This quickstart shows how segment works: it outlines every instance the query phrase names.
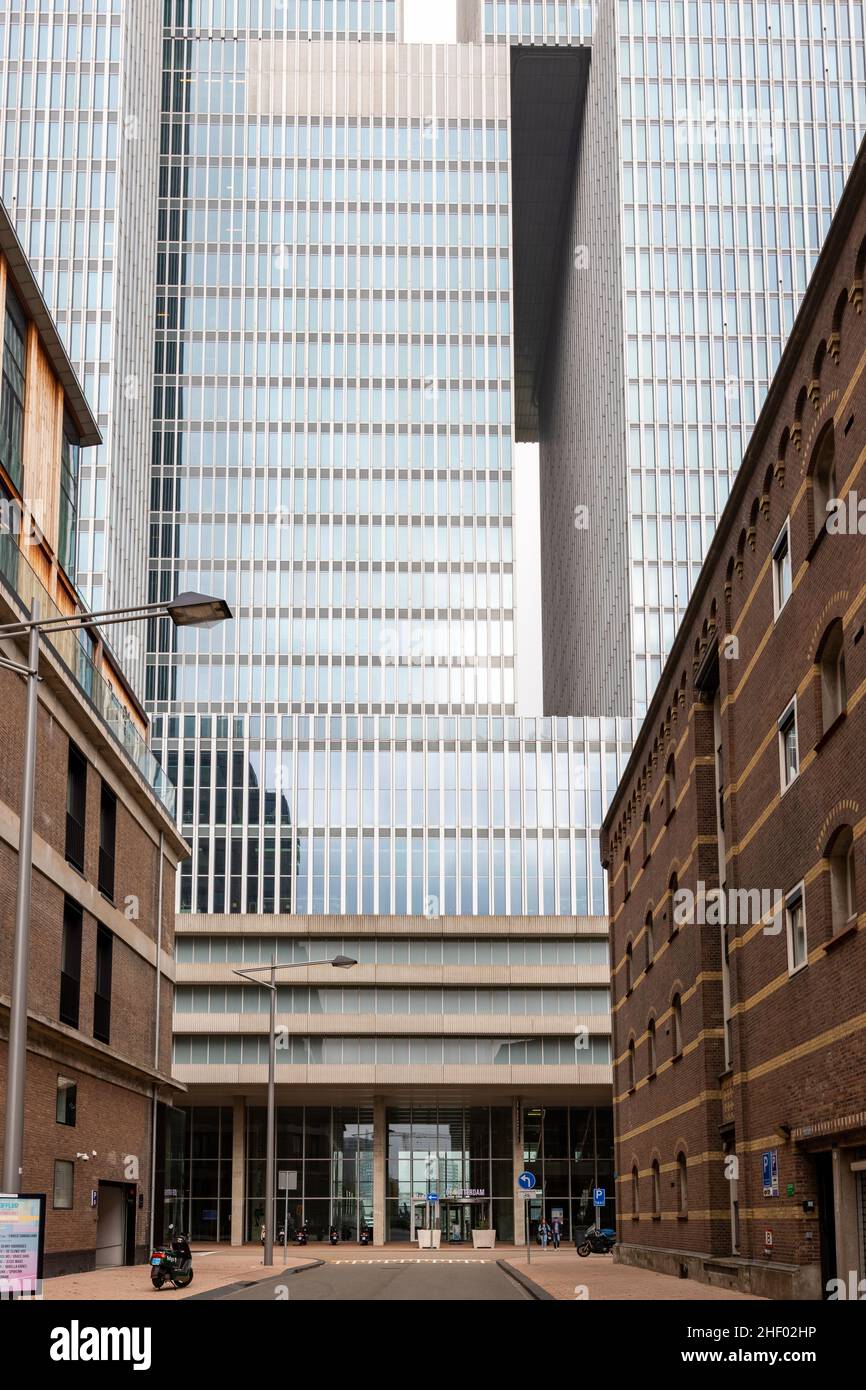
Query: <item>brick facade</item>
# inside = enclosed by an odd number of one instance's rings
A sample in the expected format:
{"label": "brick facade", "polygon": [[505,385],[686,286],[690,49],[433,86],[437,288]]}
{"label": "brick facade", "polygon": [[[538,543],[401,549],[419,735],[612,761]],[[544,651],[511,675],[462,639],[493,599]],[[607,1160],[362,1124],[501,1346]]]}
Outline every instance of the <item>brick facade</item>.
{"label": "brick facade", "polygon": [[[625,776],[605,821],[602,844],[610,887],[620,1259],[782,1297],[822,1297],[832,1279],[866,1278],[866,1021],[862,985],[866,972],[866,323],[862,308],[866,249],[866,154],[861,151]],[[785,714],[795,706],[796,771],[786,775]],[[848,526],[840,529],[827,498],[841,500]],[[716,892],[722,887],[728,923],[720,926]],[[766,1153],[770,1192],[763,1190]]]}
{"label": "brick facade", "polygon": [[[47,1194],[46,1275],[141,1258],[150,1237],[152,1128],[160,1106],[184,1089],[171,1080],[171,1023],[174,970],[175,869],[188,850],[167,809],[146,779],[147,749],[140,737],[146,722],[102,637],[94,638],[93,661],[85,663],[77,634],[51,633],[41,637],[32,882],[27,983],[28,1016],[24,1139],[19,1191]],[[55,334],[45,326],[47,313],[3,213],[0,217],[0,246],[11,247],[15,264],[0,256],[0,312],[9,276],[29,312],[21,458],[12,460],[25,488],[58,502],[61,427],[65,411],[76,416],[81,441],[93,443],[100,436]],[[8,1048],[17,896],[20,798],[26,715],[26,680],[7,667],[0,669],[0,1145],[5,1147]],[[45,534],[34,539],[0,527],[0,657],[19,666],[27,661],[27,638],[7,629],[27,620],[38,598],[42,620],[80,612],[77,597],[56,553],[56,516],[43,514]],[[65,903],[81,908],[81,959],[76,1023],[60,1021]],[[72,742],[85,760],[83,863],[78,869],[67,852],[68,768]],[[116,799],[115,834],[102,849],[108,867],[100,880],[100,803],[104,786]],[[72,1164],[72,1204],[55,1205],[56,1164]],[[97,939],[110,933],[111,971],[103,971],[97,1016]],[[58,1081],[76,1086],[75,1103],[58,1122]],[[17,500],[12,477],[0,470],[0,501]]]}

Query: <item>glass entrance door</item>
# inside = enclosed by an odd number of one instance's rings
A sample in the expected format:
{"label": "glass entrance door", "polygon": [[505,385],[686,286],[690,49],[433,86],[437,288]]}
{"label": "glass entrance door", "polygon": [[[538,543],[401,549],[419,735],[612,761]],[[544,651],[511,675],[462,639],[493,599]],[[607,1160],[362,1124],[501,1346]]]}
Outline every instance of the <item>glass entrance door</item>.
{"label": "glass entrance door", "polygon": [[472,1243],[472,1205],[467,1202],[444,1202],[442,1206],[442,1242],[452,1244]]}

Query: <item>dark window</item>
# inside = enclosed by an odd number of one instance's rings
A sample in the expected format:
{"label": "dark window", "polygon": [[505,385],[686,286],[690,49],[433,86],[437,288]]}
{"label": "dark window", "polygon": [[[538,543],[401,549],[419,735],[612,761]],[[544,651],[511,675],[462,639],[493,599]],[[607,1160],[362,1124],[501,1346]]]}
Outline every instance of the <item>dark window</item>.
{"label": "dark window", "polygon": [[114,901],[115,871],[116,816],[117,805],[114,793],[103,783],[101,790],[100,811],[100,832],[98,882],[99,891],[110,900]]}
{"label": "dark window", "polygon": [[65,899],[64,910],[59,1020],[73,1028],[78,1028],[79,1018],[81,965],[83,922],[82,909],[70,899]]}
{"label": "dark window", "polygon": [[2,365],[2,390],[0,394],[0,460],[19,492],[23,491],[23,413],[26,352],[26,320],[12,293],[7,287],[5,313]]}
{"label": "dark window", "polygon": [[67,789],[66,858],[80,872],[84,873],[87,763],[85,758],[74,744],[70,743],[69,747]]}
{"label": "dark window", "polygon": [[72,1209],[74,1202],[74,1162],[66,1160],[55,1160],[54,1169],[53,1204],[54,1209]]}
{"label": "dark window", "polygon": [[56,1105],[56,1122],[68,1126],[74,1127],[76,1123],[77,1089],[76,1083],[59,1075],[57,1082]]}
{"label": "dark window", "polygon": [[58,533],[58,558],[62,567],[71,578],[75,578],[78,510],[78,485],[80,446],[77,437],[69,424],[65,421],[61,452],[59,516]]}
{"label": "dark window", "polygon": [[96,957],[96,984],[94,998],[93,1034],[96,1039],[107,1044],[110,1040],[111,995],[113,939],[112,933],[104,927],[100,926],[97,932]]}

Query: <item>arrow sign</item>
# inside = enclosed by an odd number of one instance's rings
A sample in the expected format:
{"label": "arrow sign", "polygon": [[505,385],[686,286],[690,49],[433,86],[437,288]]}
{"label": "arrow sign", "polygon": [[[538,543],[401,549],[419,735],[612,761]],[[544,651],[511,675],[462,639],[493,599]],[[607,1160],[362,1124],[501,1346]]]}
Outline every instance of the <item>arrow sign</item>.
{"label": "arrow sign", "polygon": [[534,1174],[530,1172],[524,1172],[518,1176],[518,1187],[523,1191],[532,1191],[536,1186],[536,1178]]}

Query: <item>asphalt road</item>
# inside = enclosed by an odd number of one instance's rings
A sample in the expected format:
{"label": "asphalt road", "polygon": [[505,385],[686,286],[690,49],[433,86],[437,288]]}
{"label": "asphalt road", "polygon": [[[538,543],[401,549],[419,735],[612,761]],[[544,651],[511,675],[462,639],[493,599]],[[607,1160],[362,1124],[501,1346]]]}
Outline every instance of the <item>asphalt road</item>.
{"label": "asphalt road", "polygon": [[419,1265],[380,1261],[368,1264],[346,1265],[327,1263],[318,1268],[288,1276],[280,1276],[227,1296],[226,1301],[352,1301],[532,1301],[530,1294],[493,1262],[459,1264],[432,1262]]}

